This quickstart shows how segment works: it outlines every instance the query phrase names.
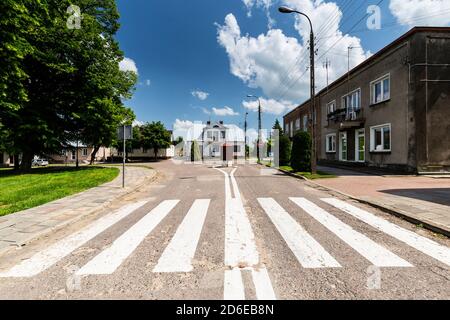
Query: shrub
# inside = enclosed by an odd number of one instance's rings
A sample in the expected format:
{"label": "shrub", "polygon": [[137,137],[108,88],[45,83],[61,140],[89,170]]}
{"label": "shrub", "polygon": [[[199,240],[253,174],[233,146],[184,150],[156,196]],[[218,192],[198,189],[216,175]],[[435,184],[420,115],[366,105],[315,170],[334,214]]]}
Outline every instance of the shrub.
{"label": "shrub", "polygon": [[311,172],[311,156],[312,142],[310,134],[307,132],[299,132],[295,134],[293,140],[293,144],[291,156],[291,166],[295,172]]}
{"label": "shrub", "polygon": [[289,165],[291,154],[291,142],[288,136],[286,135],[281,135],[279,138],[279,158],[280,166],[284,166]]}
{"label": "shrub", "polygon": [[193,141],[191,145],[191,160],[192,162],[199,161],[202,159],[199,146],[197,141]]}

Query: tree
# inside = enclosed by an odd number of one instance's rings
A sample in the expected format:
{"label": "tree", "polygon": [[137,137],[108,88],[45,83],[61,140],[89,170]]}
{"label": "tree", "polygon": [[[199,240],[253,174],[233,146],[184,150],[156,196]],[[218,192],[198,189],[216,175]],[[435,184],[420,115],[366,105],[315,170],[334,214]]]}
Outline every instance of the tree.
{"label": "tree", "polygon": [[[9,76],[12,70],[17,74],[8,77],[10,83],[4,81],[4,74],[0,70],[0,97],[4,96],[4,91],[18,93],[18,99],[12,101],[0,99],[7,102],[1,105],[0,122],[10,131],[8,145],[22,155],[21,170],[28,170],[31,166],[31,160],[35,154],[59,152],[64,145],[68,145],[76,138],[97,148],[102,144],[112,141],[115,134],[115,128],[127,112],[121,101],[130,97],[136,80],[136,74],[120,71],[118,63],[124,58],[115,37],[119,27],[119,14],[114,0],[80,0],[76,3],[81,9],[83,16],[81,29],[69,29],[66,24],[70,15],[66,10],[73,2],[68,0],[3,0],[1,6],[2,18],[0,24],[5,22],[12,28],[0,26],[0,30],[6,30],[0,36],[3,44],[3,38],[10,39],[10,48],[17,52],[16,57],[12,56],[12,68],[7,70]],[[29,26],[30,20],[36,19],[35,28],[31,20],[31,25],[18,32],[19,37],[15,40],[15,27]],[[14,44],[21,49],[16,50]]]}
{"label": "tree", "polygon": [[197,141],[195,139],[191,144],[191,162],[193,162],[200,161],[202,157],[201,156],[200,149]]}
{"label": "tree", "polygon": [[279,132],[279,136],[283,135],[283,130],[280,124],[278,119],[276,119],[275,123],[272,129],[274,130],[278,130]]}
{"label": "tree", "polygon": [[170,148],[171,143],[171,136],[169,131],[167,131],[163,124],[159,121],[157,122],[147,123],[141,127],[142,141],[142,145],[144,148],[153,149],[155,158],[157,160],[158,153],[160,149]]}
{"label": "tree", "polygon": [[291,156],[291,142],[288,136],[286,135],[283,135],[279,136],[279,161],[281,166],[284,166],[289,165]]}
{"label": "tree", "polygon": [[294,136],[293,140],[293,144],[291,156],[291,166],[295,172],[311,172],[311,154],[312,142],[310,134],[307,132],[297,132]]}

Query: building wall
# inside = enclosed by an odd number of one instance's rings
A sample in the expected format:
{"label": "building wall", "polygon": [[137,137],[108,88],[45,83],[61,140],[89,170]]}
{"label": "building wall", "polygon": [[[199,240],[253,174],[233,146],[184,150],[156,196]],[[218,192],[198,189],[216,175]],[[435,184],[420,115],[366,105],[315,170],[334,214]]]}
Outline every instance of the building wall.
{"label": "building wall", "polygon": [[450,32],[416,33],[411,40],[411,90],[415,93],[410,102],[413,107],[411,122],[415,123],[414,131],[416,138],[414,142],[416,149],[415,157],[419,171],[429,171],[433,172],[445,170],[450,171],[450,74]]}
{"label": "building wall", "polygon": [[[76,163],[76,157],[72,159],[72,152],[75,152],[75,148],[74,150],[64,150],[61,154],[57,155],[50,155],[48,160],[54,163]],[[93,149],[92,147],[80,147],[78,150],[78,158],[80,163],[86,163],[90,162]],[[106,161],[111,155],[111,148],[101,147],[96,155],[95,161]]]}

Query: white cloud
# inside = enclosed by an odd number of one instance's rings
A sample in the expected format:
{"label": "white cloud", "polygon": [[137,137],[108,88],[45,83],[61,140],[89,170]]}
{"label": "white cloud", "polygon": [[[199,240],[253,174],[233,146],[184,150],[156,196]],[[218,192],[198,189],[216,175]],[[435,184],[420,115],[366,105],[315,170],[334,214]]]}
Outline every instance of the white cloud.
{"label": "white cloud", "polygon": [[204,114],[211,115],[211,111],[206,108],[201,108]]}
{"label": "white cloud", "polygon": [[271,17],[270,12],[269,10],[272,5],[274,1],[272,0],[243,0],[243,2],[247,8],[248,12],[247,11],[247,16],[250,17],[252,16],[252,10],[254,7],[259,8],[263,8],[265,11],[268,21],[268,28],[270,29],[276,24],[275,20]]}
{"label": "white cloud", "polygon": [[150,79],[146,79],[145,83],[147,87],[148,86],[151,86],[151,80]]}
{"label": "white cloud", "polygon": [[191,92],[192,96],[193,96],[203,101],[207,99],[209,95],[209,93],[197,90],[198,91],[193,91]]}
{"label": "white cloud", "polygon": [[231,108],[227,106],[223,107],[225,108],[212,108],[212,111],[214,115],[219,116],[237,116],[240,114],[236,112]]}
{"label": "white cloud", "polygon": [[188,120],[184,120],[176,119],[174,124],[173,125],[173,130],[176,131],[181,131],[190,129],[194,124],[193,122]]}
{"label": "white cloud", "polygon": [[450,25],[450,0],[407,0],[409,1],[401,0],[391,0],[389,7],[391,12],[396,18],[399,23],[405,25],[410,26],[419,25],[446,26]]}
{"label": "white cloud", "polygon": [[138,69],[136,65],[135,61],[130,58],[125,57],[120,63],[119,61],[119,67],[121,71],[130,71],[135,73],[138,74]]}
{"label": "white cloud", "polygon": [[[295,38],[286,36],[281,29],[272,29],[265,33],[254,37],[242,34],[238,22],[233,14],[227,14],[224,25],[218,25],[218,43],[224,47],[228,55],[230,63],[230,72],[252,88],[261,88],[264,94],[272,101],[269,105],[273,110],[266,111],[277,115],[283,109],[279,104],[286,105],[285,110],[289,110],[293,100],[297,104],[309,98],[309,54],[308,45],[310,29],[308,22],[305,18],[297,17],[295,25],[300,37],[300,42]],[[365,60],[370,53],[361,48],[361,42],[359,38],[343,34],[339,29],[342,17],[342,13],[336,3],[332,2],[305,0],[282,0],[283,4],[299,9],[308,14],[313,21],[316,30],[323,30],[317,34],[318,42],[316,46],[318,53],[316,63],[316,85],[318,90],[326,86],[326,70],[321,66],[326,57],[331,61],[331,66],[328,70],[329,80],[333,81],[347,72],[347,47],[352,46],[356,48],[351,51],[350,64],[353,67]],[[321,56],[337,42],[337,44],[321,58]],[[329,18],[337,14],[336,19]]]}
{"label": "white cloud", "polygon": [[[272,99],[267,99],[261,98],[261,108],[263,113],[267,113],[276,115],[280,115],[285,113],[295,108],[296,105],[288,101],[279,101]],[[259,104],[255,99],[251,101],[243,101],[242,103],[245,108],[252,111],[257,112]]]}

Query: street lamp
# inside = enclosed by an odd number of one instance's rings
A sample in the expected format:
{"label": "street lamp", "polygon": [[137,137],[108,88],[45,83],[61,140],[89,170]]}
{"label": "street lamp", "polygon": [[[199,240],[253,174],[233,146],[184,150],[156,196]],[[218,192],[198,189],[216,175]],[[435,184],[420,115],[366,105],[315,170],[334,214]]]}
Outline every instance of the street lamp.
{"label": "street lamp", "polygon": [[316,146],[315,109],[315,58],[314,39],[314,35],[313,26],[311,20],[308,15],[302,12],[286,7],[279,7],[279,12],[284,13],[296,13],[301,15],[307,18],[310,25],[310,78],[310,94],[311,98],[310,113],[310,120],[312,124],[312,128],[311,132],[313,144],[312,146],[311,163],[311,170],[313,174],[317,171]]}
{"label": "street lamp", "polygon": [[247,162],[247,118],[249,113],[247,112],[246,111],[245,116],[244,130],[245,138],[245,146],[244,144],[245,159]]}
{"label": "street lamp", "polygon": [[262,114],[261,107],[261,101],[260,97],[253,95],[247,95],[248,98],[254,98],[258,99],[258,131],[257,150],[257,156],[258,162],[261,162],[260,151],[261,135],[262,128],[261,117],[261,112]]}

